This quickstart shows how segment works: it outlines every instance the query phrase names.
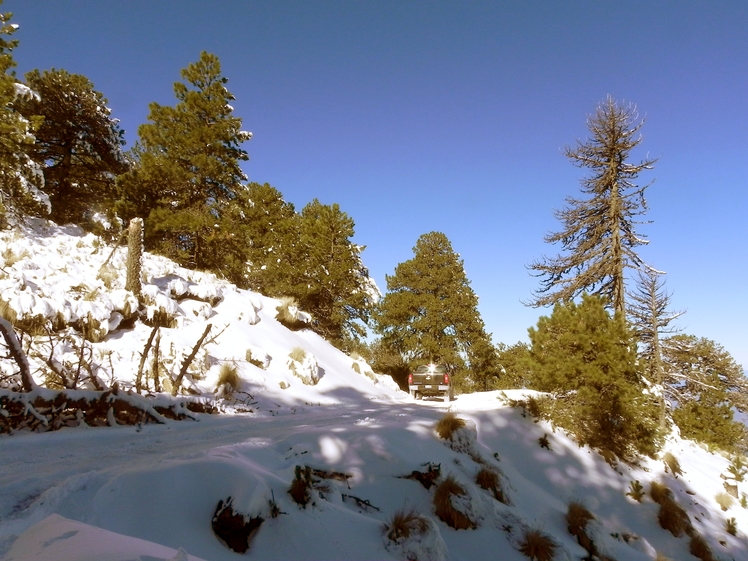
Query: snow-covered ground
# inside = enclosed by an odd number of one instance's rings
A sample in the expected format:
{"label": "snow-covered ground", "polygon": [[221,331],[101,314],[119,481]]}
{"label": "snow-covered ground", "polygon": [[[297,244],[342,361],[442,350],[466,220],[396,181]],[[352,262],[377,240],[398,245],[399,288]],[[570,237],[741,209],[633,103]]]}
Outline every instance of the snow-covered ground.
{"label": "snow-covered ground", "polygon": [[[673,436],[665,447],[679,459],[683,474],[675,478],[661,461],[647,460],[637,467],[608,465],[599,455],[510,406],[499,392],[463,395],[453,402],[415,401],[387,378],[371,373],[364,362],[353,360],[310,331],[289,331],[275,320],[277,301],[230,286],[209,275],[187,271],[162,258],[145,255],[144,286],[153,313],[160,309],[174,318],[174,328],[161,330],[162,369],[172,377],[209,322],[216,338],[204,347],[186,381],[188,389],[211,400],[221,364],[237,365],[243,389],[221,415],[196,414],[196,419],[135,426],[65,428],[56,432],[0,435],[0,558],[10,560],[89,561],[231,559],[237,558],[213,533],[210,524],[219,501],[232,497],[235,510],[264,520],[251,542],[247,558],[265,560],[499,559],[509,561],[528,559],[518,550],[525,530],[535,528],[551,536],[557,545],[555,559],[581,559],[587,554],[568,532],[565,516],[570,501],[582,502],[596,517],[589,527],[599,552],[619,561],[651,560],[659,553],[675,561],[692,559],[686,537],[676,538],[657,524],[658,507],[647,494],[640,504],[625,494],[636,479],[648,490],[650,481],[665,481],[719,559],[748,560],[748,511],[736,504],[722,512],[714,497],[721,492],[728,459]],[[91,350],[92,369],[106,385],[116,378],[124,389],[131,387],[150,328],[140,323],[122,330],[116,327],[130,312],[122,278],[96,279],[112,248],[72,228],[37,229],[0,234],[0,297],[17,315],[96,319],[98,328],[112,331]],[[442,480],[451,475],[467,492],[451,501],[475,523],[476,529],[454,530],[435,516],[434,492],[408,476],[438,463]],[[412,539],[388,540],[384,528],[396,512],[414,510],[430,520]],[[339,475],[335,478],[318,477],[307,507],[299,507],[288,493],[298,467]],[[449,409],[467,423],[450,442],[441,439],[433,428]],[[476,484],[475,476],[484,467],[499,474],[507,505]],[[51,353],[60,364],[76,364],[75,346],[61,341]],[[111,258],[112,270],[124,273],[124,247]],[[294,363],[288,356],[298,346],[306,351],[307,360]],[[737,521],[737,537],[724,531],[727,518]],[[302,376],[320,378],[315,386],[302,383]],[[10,360],[1,360],[5,373],[15,368]],[[546,434],[550,449],[542,448],[537,440]],[[262,365],[248,363],[247,349]],[[181,297],[189,293],[214,303]],[[524,392],[515,389],[508,397],[519,398]]]}

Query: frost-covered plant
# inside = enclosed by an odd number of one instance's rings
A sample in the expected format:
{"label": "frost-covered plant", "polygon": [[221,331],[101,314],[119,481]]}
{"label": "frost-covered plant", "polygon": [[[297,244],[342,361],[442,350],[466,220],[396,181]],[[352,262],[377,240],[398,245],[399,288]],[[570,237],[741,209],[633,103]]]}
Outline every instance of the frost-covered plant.
{"label": "frost-covered plant", "polygon": [[641,502],[645,494],[643,488],[641,484],[638,480],[634,480],[630,482],[629,491],[625,494],[631,497],[638,502]]}
{"label": "frost-covered plant", "polygon": [[733,506],[735,501],[733,497],[725,491],[718,493],[715,497],[716,502],[720,506],[723,511],[726,511]]}
{"label": "frost-covered plant", "polygon": [[436,515],[449,526],[456,529],[473,529],[477,527],[477,523],[468,516],[467,513],[455,507],[455,499],[460,500],[465,504],[469,504],[469,497],[466,490],[458,483],[454,477],[450,475],[437,485],[433,500]]}
{"label": "frost-covered plant", "polygon": [[663,456],[663,461],[666,467],[666,470],[670,472],[676,479],[678,475],[682,475],[682,471],[678,459],[670,452],[666,452]]}
{"label": "frost-covered plant", "polygon": [[522,540],[520,542],[519,551],[532,561],[553,561],[555,552],[558,546],[550,536],[538,529],[527,529],[524,533]]}
{"label": "frost-covered plant", "polygon": [[452,412],[448,412],[439,420],[435,426],[435,429],[440,438],[447,440],[451,439],[454,432],[466,426],[466,424],[464,420],[458,417]]}

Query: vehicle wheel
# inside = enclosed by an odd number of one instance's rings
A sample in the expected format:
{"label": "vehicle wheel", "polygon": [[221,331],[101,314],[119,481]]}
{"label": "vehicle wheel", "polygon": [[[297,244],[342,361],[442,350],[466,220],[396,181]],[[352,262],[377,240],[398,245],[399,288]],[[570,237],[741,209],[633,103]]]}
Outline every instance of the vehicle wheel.
{"label": "vehicle wheel", "polygon": [[449,392],[446,392],[444,396],[444,401],[445,403],[449,403],[451,399],[451,396]]}
{"label": "vehicle wheel", "polygon": [[416,395],[416,399],[419,400],[423,400],[423,394],[421,392],[417,392]]}

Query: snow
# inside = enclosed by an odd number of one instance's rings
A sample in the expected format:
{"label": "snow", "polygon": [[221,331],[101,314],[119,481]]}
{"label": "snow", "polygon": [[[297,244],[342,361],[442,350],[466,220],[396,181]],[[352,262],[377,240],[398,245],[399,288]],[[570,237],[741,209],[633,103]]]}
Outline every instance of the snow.
{"label": "snow", "polygon": [[[558,544],[555,560],[581,559],[587,554],[568,532],[564,515],[570,501],[581,501],[596,517],[589,530],[599,550],[619,561],[652,561],[658,552],[674,560],[690,559],[687,538],[675,538],[657,525],[658,506],[646,495],[640,504],[627,495],[631,482],[665,481],[720,560],[748,559],[748,511],[736,504],[724,513],[716,502],[729,461],[673,434],[664,448],[677,457],[684,472],[676,478],[659,460],[643,459],[639,466],[608,465],[600,456],[544,422],[535,422],[509,403],[533,392],[520,390],[459,395],[454,402],[415,401],[388,378],[374,373],[365,361],[345,355],[310,330],[290,331],[274,319],[279,301],[229,285],[214,276],[183,269],[165,258],[143,255],[143,290],[149,301],[175,316],[177,328],[161,328],[162,368],[173,377],[209,322],[213,327],[184,384],[192,391],[212,401],[221,364],[236,364],[242,387],[225,401],[216,401],[223,415],[194,414],[194,420],[104,428],[76,427],[38,434],[25,432],[0,435],[0,559],[11,561],[229,560],[237,557],[212,533],[211,520],[219,501],[232,497],[235,510],[265,519],[251,543],[248,557],[257,560],[383,560],[526,560],[518,549],[526,529],[540,529]],[[90,234],[37,221],[25,229],[0,233],[5,263],[0,275],[0,298],[22,316],[66,314],[70,322],[85,312],[105,323],[109,333],[100,343],[86,343],[102,382],[118,380],[123,391],[131,387],[150,328],[141,324],[117,330],[117,323],[133,312],[134,298],[124,289],[125,247],[116,251],[110,263],[122,278],[98,279],[97,273],[112,250]],[[474,530],[453,530],[436,516],[432,502],[435,491],[405,477],[429,464],[440,466],[442,479],[450,474],[468,493],[452,498],[452,504],[479,524]],[[347,479],[319,479],[305,509],[294,503],[288,491],[298,466],[349,475]],[[427,521],[406,539],[388,540],[384,528],[396,512],[412,509]],[[477,472],[487,466],[499,474],[508,504],[503,504],[474,483]],[[440,439],[433,426],[449,410],[467,422],[447,441]],[[55,346],[52,356],[61,363],[78,364],[71,342]],[[726,518],[736,518],[739,536],[728,535],[724,528]],[[42,382],[39,357],[29,356],[38,383]],[[0,366],[5,374],[16,368],[9,359],[1,359]],[[288,356],[298,347],[306,353],[301,363]],[[314,379],[316,384],[305,384],[292,370]],[[550,451],[537,444],[546,435]],[[281,512],[273,518],[273,503]]]}

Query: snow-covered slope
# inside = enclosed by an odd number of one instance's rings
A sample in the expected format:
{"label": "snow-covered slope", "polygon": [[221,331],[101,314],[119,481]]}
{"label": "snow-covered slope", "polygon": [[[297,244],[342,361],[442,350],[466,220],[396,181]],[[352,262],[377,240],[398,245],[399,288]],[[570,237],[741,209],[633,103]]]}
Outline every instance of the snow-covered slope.
{"label": "snow-covered slope", "polygon": [[[145,256],[144,288],[153,303],[173,315],[175,328],[161,330],[164,367],[172,376],[209,322],[218,338],[207,345],[186,385],[196,394],[211,400],[221,363],[236,364],[242,380],[240,403],[223,408],[230,413],[156,425],[63,429],[52,433],[0,435],[0,558],[8,560],[229,560],[237,557],[214,534],[210,524],[219,501],[232,497],[235,510],[264,520],[251,542],[248,558],[262,560],[498,559],[516,561],[527,559],[519,550],[526,530],[539,529],[554,539],[557,559],[582,559],[586,553],[568,531],[565,516],[569,502],[582,502],[596,517],[588,526],[599,552],[619,561],[648,561],[660,553],[674,560],[691,560],[687,537],[676,538],[658,526],[658,507],[647,494],[640,504],[627,495],[632,481],[666,483],[719,559],[748,559],[748,511],[736,503],[724,513],[715,501],[729,461],[673,436],[666,448],[680,460],[682,475],[667,474],[663,461],[647,460],[636,468],[620,465],[614,470],[598,455],[542,422],[536,423],[496,392],[458,396],[456,402],[414,401],[385,377],[377,376],[309,331],[291,332],[274,320],[277,301],[231,287],[209,275],[183,270],[161,257]],[[130,386],[151,327],[140,324],[115,330],[116,313],[127,319],[127,297],[118,278],[97,279],[98,270],[111,252],[92,236],[52,226],[19,234],[4,233],[0,298],[19,314],[62,314],[67,321],[89,316],[113,331],[91,347],[100,380]],[[440,466],[440,482],[451,476],[466,492],[450,501],[471,520],[475,529],[455,530],[438,518],[434,504],[435,488],[426,489],[412,474]],[[428,519],[409,539],[389,540],[383,529],[398,511],[413,511]],[[307,506],[296,505],[288,491],[298,473],[308,467],[318,475]],[[448,408],[467,423],[451,440],[442,440],[433,429]],[[289,366],[289,354],[298,346],[314,359],[292,367],[320,375],[317,385],[305,385]],[[500,477],[504,503],[475,483],[476,474],[486,468]],[[78,360],[62,343],[53,352],[59,362]],[[725,533],[726,518],[736,518],[738,536]],[[124,248],[111,260],[114,270],[123,271]],[[178,298],[185,290],[215,303]],[[247,362],[247,349],[266,368]],[[539,446],[538,438],[547,435],[549,449]],[[9,372],[13,364],[3,359],[3,370]],[[524,392],[506,392],[515,399]]]}

